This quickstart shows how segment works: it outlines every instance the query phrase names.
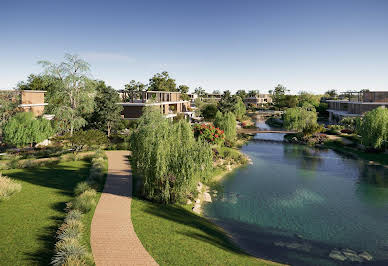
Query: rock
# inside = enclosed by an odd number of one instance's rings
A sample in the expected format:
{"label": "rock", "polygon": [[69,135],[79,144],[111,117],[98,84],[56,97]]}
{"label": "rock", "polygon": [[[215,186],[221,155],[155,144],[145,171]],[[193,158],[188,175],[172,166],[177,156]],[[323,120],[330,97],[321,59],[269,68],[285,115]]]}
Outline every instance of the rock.
{"label": "rock", "polygon": [[280,241],[278,242],[274,242],[274,244],[275,246],[284,247],[285,245],[286,244]]}
{"label": "rock", "polygon": [[196,204],[200,204],[201,200],[200,202],[200,199],[196,199],[195,202]]}
{"label": "rock", "polygon": [[287,243],[286,246],[287,248],[292,249],[300,250],[308,252],[311,250],[311,245],[304,243],[303,244],[301,243],[291,242],[293,243]]}
{"label": "rock", "polygon": [[196,203],[192,209],[192,211],[198,214],[202,213],[201,212],[201,205],[197,204]]}
{"label": "rock", "polygon": [[346,260],[346,256],[342,254],[339,250],[332,250],[329,255],[329,257],[335,260],[344,261]]}
{"label": "rock", "polygon": [[350,249],[343,249],[342,252],[346,257],[348,259],[351,261],[360,262],[364,261],[363,260],[362,258],[358,256],[356,252]]}
{"label": "rock", "polygon": [[202,191],[203,184],[200,182],[198,182],[197,187],[197,191],[200,192]]}
{"label": "rock", "polygon": [[295,237],[299,239],[303,239],[303,236],[299,234],[294,234]]}
{"label": "rock", "polygon": [[192,201],[189,199],[188,199],[186,204],[188,205],[192,204]]}
{"label": "rock", "polygon": [[203,200],[206,202],[212,202],[212,200],[210,194],[207,192],[206,191],[203,195]]}
{"label": "rock", "polygon": [[359,257],[368,261],[369,261],[373,260],[373,256],[367,252],[365,251],[362,252],[358,254]]}
{"label": "rock", "polygon": [[232,166],[228,164],[227,166],[226,164],[226,167],[227,171],[231,171],[232,170]]}

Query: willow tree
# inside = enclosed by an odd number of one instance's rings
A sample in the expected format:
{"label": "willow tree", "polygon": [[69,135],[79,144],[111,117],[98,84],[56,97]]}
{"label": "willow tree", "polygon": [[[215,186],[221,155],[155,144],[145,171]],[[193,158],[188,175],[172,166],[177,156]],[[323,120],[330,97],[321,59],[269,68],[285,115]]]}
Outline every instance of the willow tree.
{"label": "willow tree", "polygon": [[363,145],[372,147],[376,149],[381,149],[387,146],[388,138],[388,109],[380,107],[368,112],[367,112],[360,122],[357,125],[357,132],[361,137],[361,141]]}
{"label": "willow tree", "polygon": [[300,131],[304,133],[305,135],[313,133],[319,128],[317,121],[317,113],[314,111],[309,111],[308,109],[300,107],[296,107],[294,108],[290,108],[285,111],[284,116],[284,124],[285,128],[291,130]]}
{"label": "willow tree", "polygon": [[139,120],[138,127],[132,135],[130,141],[130,145],[132,152],[132,165],[135,173],[143,177],[143,193],[146,198],[155,201],[165,203],[170,203],[182,201],[189,193],[195,189],[195,184],[199,181],[207,177],[212,165],[212,152],[210,146],[206,143],[195,140],[191,127],[185,120],[181,120],[177,123],[173,124],[162,116],[159,111],[153,108],[146,108],[144,113]]}
{"label": "willow tree", "polygon": [[78,55],[65,54],[65,61],[57,64],[46,61],[39,61],[38,63],[42,65],[46,74],[58,80],[60,84],[54,94],[53,99],[60,99],[60,102],[57,102],[53,109],[54,114],[59,126],[62,131],[70,131],[71,136],[74,131],[86,125],[85,115],[91,113],[93,110],[94,103],[95,85],[88,77],[90,72],[90,67],[88,63],[77,56]]}
{"label": "willow tree", "polygon": [[215,118],[214,123],[214,125],[224,131],[226,139],[233,142],[236,138],[237,134],[236,129],[236,116],[231,112],[224,113],[224,114],[219,111],[218,111]]}
{"label": "willow tree", "polygon": [[241,97],[237,96],[236,97],[237,101],[235,105],[234,111],[234,115],[235,113],[237,119],[240,120],[243,118],[246,113],[246,107]]}

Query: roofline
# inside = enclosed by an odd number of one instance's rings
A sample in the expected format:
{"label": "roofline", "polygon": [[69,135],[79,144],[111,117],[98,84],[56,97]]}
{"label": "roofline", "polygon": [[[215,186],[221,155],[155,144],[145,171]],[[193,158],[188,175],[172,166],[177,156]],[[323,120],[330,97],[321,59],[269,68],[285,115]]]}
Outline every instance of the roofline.
{"label": "roofline", "polygon": [[191,102],[189,101],[175,101],[173,102],[163,102],[147,103],[128,103],[126,102],[116,103],[123,106],[155,106],[169,104],[187,103]]}

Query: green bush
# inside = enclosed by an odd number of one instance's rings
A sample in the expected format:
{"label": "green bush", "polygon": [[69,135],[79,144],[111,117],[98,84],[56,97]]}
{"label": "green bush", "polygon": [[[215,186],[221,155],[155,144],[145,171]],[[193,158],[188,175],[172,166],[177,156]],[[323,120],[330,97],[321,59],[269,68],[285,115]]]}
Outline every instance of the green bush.
{"label": "green bush", "polygon": [[67,214],[65,219],[65,223],[66,223],[70,220],[81,220],[82,218],[82,213],[80,211],[76,210],[70,210]]}
{"label": "green bush", "polygon": [[301,107],[297,107],[293,108],[290,108],[285,111],[284,116],[284,127],[289,130],[293,130],[302,132],[305,135],[313,134],[319,131],[320,128],[317,122],[317,114],[315,110],[311,111],[305,108]]}
{"label": "green bush", "polygon": [[74,194],[77,196],[81,195],[84,192],[91,189],[90,185],[86,182],[81,182],[77,184],[74,190]]}
{"label": "green bush", "polygon": [[93,190],[88,190],[84,192],[80,195],[75,198],[72,203],[72,208],[75,210],[77,210],[83,213],[88,213],[96,204],[95,198],[96,194],[96,191],[92,189]]}
{"label": "green bush", "polygon": [[388,137],[388,109],[380,107],[366,113],[362,119],[357,121],[356,131],[361,137],[361,143],[365,146],[383,150],[387,147]]}
{"label": "green bush", "polygon": [[1,172],[0,174],[0,200],[8,199],[11,196],[16,193],[21,191],[21,184],[15,182],[11,179],[5,176],[2,176]]}
{"label": "green bush", "polygon": [[75,265],[74,264],[70,264],[68,263],[73,262],[82,263],[79,265],[83,265],[85,264],[88,256],[88,254],[85,247],[81,244],[80,244],[78,240],[73,238],[72,240],[71,238],[69,239],[62,240],[56,243],[56,253],[53,258],[51,264],[55,266],[71,265]]}
{"label": "green bush", "polygon": [[237,134],[236,127],[236,116],[231,112],[224,113],[224,114],[219,111],[218,111],[215,118],[214,123],[215,126],[224,131],[225,136],[226,140],[230,142],[234,142],[236,138]]}
{"label": "green bush", "polygon": [[82,221],[78,220],[70,219],[72,220],[69,220],[60,227],[58,231],[57,238],[61,240],[70,239],[78,239],[80,236],[82,232],[83,226]]}

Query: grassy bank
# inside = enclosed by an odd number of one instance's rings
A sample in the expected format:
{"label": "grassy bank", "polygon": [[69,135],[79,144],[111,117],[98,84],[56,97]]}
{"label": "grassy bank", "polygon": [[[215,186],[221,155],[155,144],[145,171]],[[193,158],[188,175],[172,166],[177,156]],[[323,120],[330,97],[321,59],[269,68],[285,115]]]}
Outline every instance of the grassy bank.
{"label": "grassy bank", "polygon": [[54,166],[25,169],[16,169],[3,171],[3,174],[8,176],[22,185],[22,190],[7,201],[0,202],[0,259],[1,265],[48,265],[52,258],[55,241],[56,231],[59,225],[63,222],[65,203],[69,201],[73,198],[73,190],[76,184],[87,177],[89,169],[89,164],[85,161],[70,162],[60,163]]}
{"label": "grassy bank", "polygon": [[271,262],[254,258],[244,253],[232,243],[224,232],[212,223],[204,218],[193,213],[190,209],[177,205],[161,205],[135,198],[132,201],[131,213],[134,226],[137,235],[146,249],[157,262],[161,265],[278,265]]}

